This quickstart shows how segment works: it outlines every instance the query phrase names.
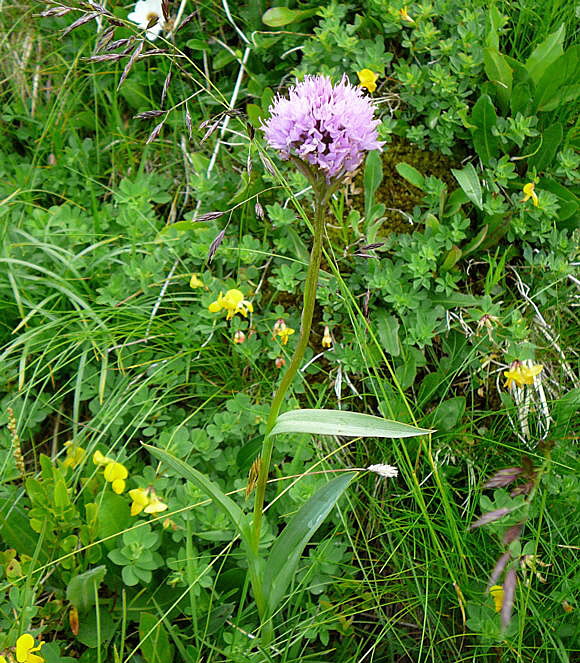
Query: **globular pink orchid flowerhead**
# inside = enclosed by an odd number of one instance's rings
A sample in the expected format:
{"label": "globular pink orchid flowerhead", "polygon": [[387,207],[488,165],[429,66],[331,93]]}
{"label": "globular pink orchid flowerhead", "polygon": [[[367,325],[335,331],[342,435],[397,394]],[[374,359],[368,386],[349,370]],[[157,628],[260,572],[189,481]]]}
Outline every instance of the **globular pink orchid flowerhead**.
{"label": "globular pink orchid flowerhead", "polygon": [[384,142],[379,142],[377,130],[380,120],[374,118],[375,108],[371,100],[360,87],[351,85],[345,75],[335,86],[327,76],[306,76],[304,80],[291,87],[287,97],[277,96],[269,108],[270,116],[262,127],[267,143],[280,154],[281,158],[297,160],[306,166],[305,171],[316,177],[323,173],[327,183],[336,181],[359,166],[368,151],[382,148]]}

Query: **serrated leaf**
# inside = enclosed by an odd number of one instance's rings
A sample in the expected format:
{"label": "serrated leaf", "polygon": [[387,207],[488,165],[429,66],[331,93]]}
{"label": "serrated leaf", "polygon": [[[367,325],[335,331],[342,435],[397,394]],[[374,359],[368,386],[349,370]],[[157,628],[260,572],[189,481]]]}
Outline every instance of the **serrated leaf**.
{"label": "serrated leaf", "polygon": [[278,418],[270,434],[291,433],[307,433],[325,435],[336,435],[350,437],[372,437],[391,438],[410,437],[427,434],[433,431],[367,414],[337,410],[313,409],[301,409],[283,413]]}
{"label": "serrated leaf", "polygon": [[269,614],[273,613],[283,599],[294,574],[304,548],[321,525],[355,476],[355,473],[345,473],[324,485],[306,502],[292,518],[273,544],[264,571],[264,592],[267,598]]}
{"label": "serrated leaf", "polygon": [[525,64],[527,70],[531,79],[537,84],[548,67],[559,57],[563,54],[563,46],[565,35],[565,26],[563,23],[559,29],[551,34],[540,44],[536,47],[529,57]]}
{"label": "serrated leaf", "polygon": [[66,598],[80,612],[84,612],[94,605],[96,600],[96,594],[95,587],[97,591],[106,574],[107,570],[105,566],[101,565],[76,576],[72,578],[68,584],[66,591]]}
{"label": "serrated leaf", "polygon": [[462,170],[454,169],[450,169],[467,197],[475,204],[477,208],[481,210],[483,207],[482,191],[478,176],[473,166],[470,162]]}

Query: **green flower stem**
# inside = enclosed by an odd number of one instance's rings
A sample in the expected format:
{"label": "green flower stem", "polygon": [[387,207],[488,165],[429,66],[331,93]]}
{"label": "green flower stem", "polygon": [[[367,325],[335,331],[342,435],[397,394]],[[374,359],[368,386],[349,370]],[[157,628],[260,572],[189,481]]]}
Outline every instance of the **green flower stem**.
{"label": "green flower stem", "polygon": [[303,307],[299,340],[289,365],[282,379],[274,396],[266,425],[265,436],[262,448],[260,469],[256,487],[256,494],[254,506],[252,542],[257,554],[259,545],[266,485],[270,467],[273,447],[273,439],[269,434],[275,424],[287,391],[299,369],[309,342],[321,259],[325,212],[331,189],[325,187],[315,188],[314,233],[313,242],[304,292]]}

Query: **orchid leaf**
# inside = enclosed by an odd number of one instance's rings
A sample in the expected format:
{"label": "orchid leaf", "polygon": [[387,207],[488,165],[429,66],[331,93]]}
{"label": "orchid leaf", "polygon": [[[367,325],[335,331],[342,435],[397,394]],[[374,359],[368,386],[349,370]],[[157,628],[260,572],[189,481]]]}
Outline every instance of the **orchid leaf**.
{"label": "orchid leaf", "polygon": [[299,510],[292,518],[275,541],[264,569],[264,590],[270,615],[274,612],[284,597],[287,589],[292,579],[304,548],[314,535],[346,489],[354,477],[356,473],[348,472],[332,480],[320,488]]}
{"label": "orchid leaf", "polygon": [[393,438],[410,437],[427,434],[433,431],[367,414],[338,410],[314,409],[303,409],[285,412],[279,416],[270,434],[291,433],[308,433],[326,435],[337,435],[349,437],[370,437]]}

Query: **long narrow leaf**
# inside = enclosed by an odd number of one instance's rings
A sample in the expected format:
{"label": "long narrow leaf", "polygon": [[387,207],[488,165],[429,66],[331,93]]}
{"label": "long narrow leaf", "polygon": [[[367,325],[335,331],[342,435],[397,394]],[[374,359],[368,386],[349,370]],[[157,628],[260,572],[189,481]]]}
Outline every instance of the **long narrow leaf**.
{"label": "long narrow leaf", "polygon": [[275,541],[264,569],[264,592],[267,598],[270,615],[274,612],[282,600],[294,574],[304,548],[311,539],[344,492],[356,473],[346,473],[327,483],[314,494],[299,510],[293,517]]}
{"label": "long narrow leaf", "polygon": [[230,498],[213,482],[203,474],[180,459],[171,454],[165,450],[157,448],[146,444],[142,445],[155,457],[168,465],[181,476],[194,484],[204,492],[229,517],[236,530],[246,545],[250,543],[248,526],[242,511],[234,501]]}
{"label": "long narrow leaf", "polygon": [[283,413],[278,418],[270,434],[289,433],[308,433],[326,435],[337,435],[351,437],[374,437],[391,438],[410,437],[427,434],[433,431],[367,414],[336,410],[314,409],[301,409]]}

